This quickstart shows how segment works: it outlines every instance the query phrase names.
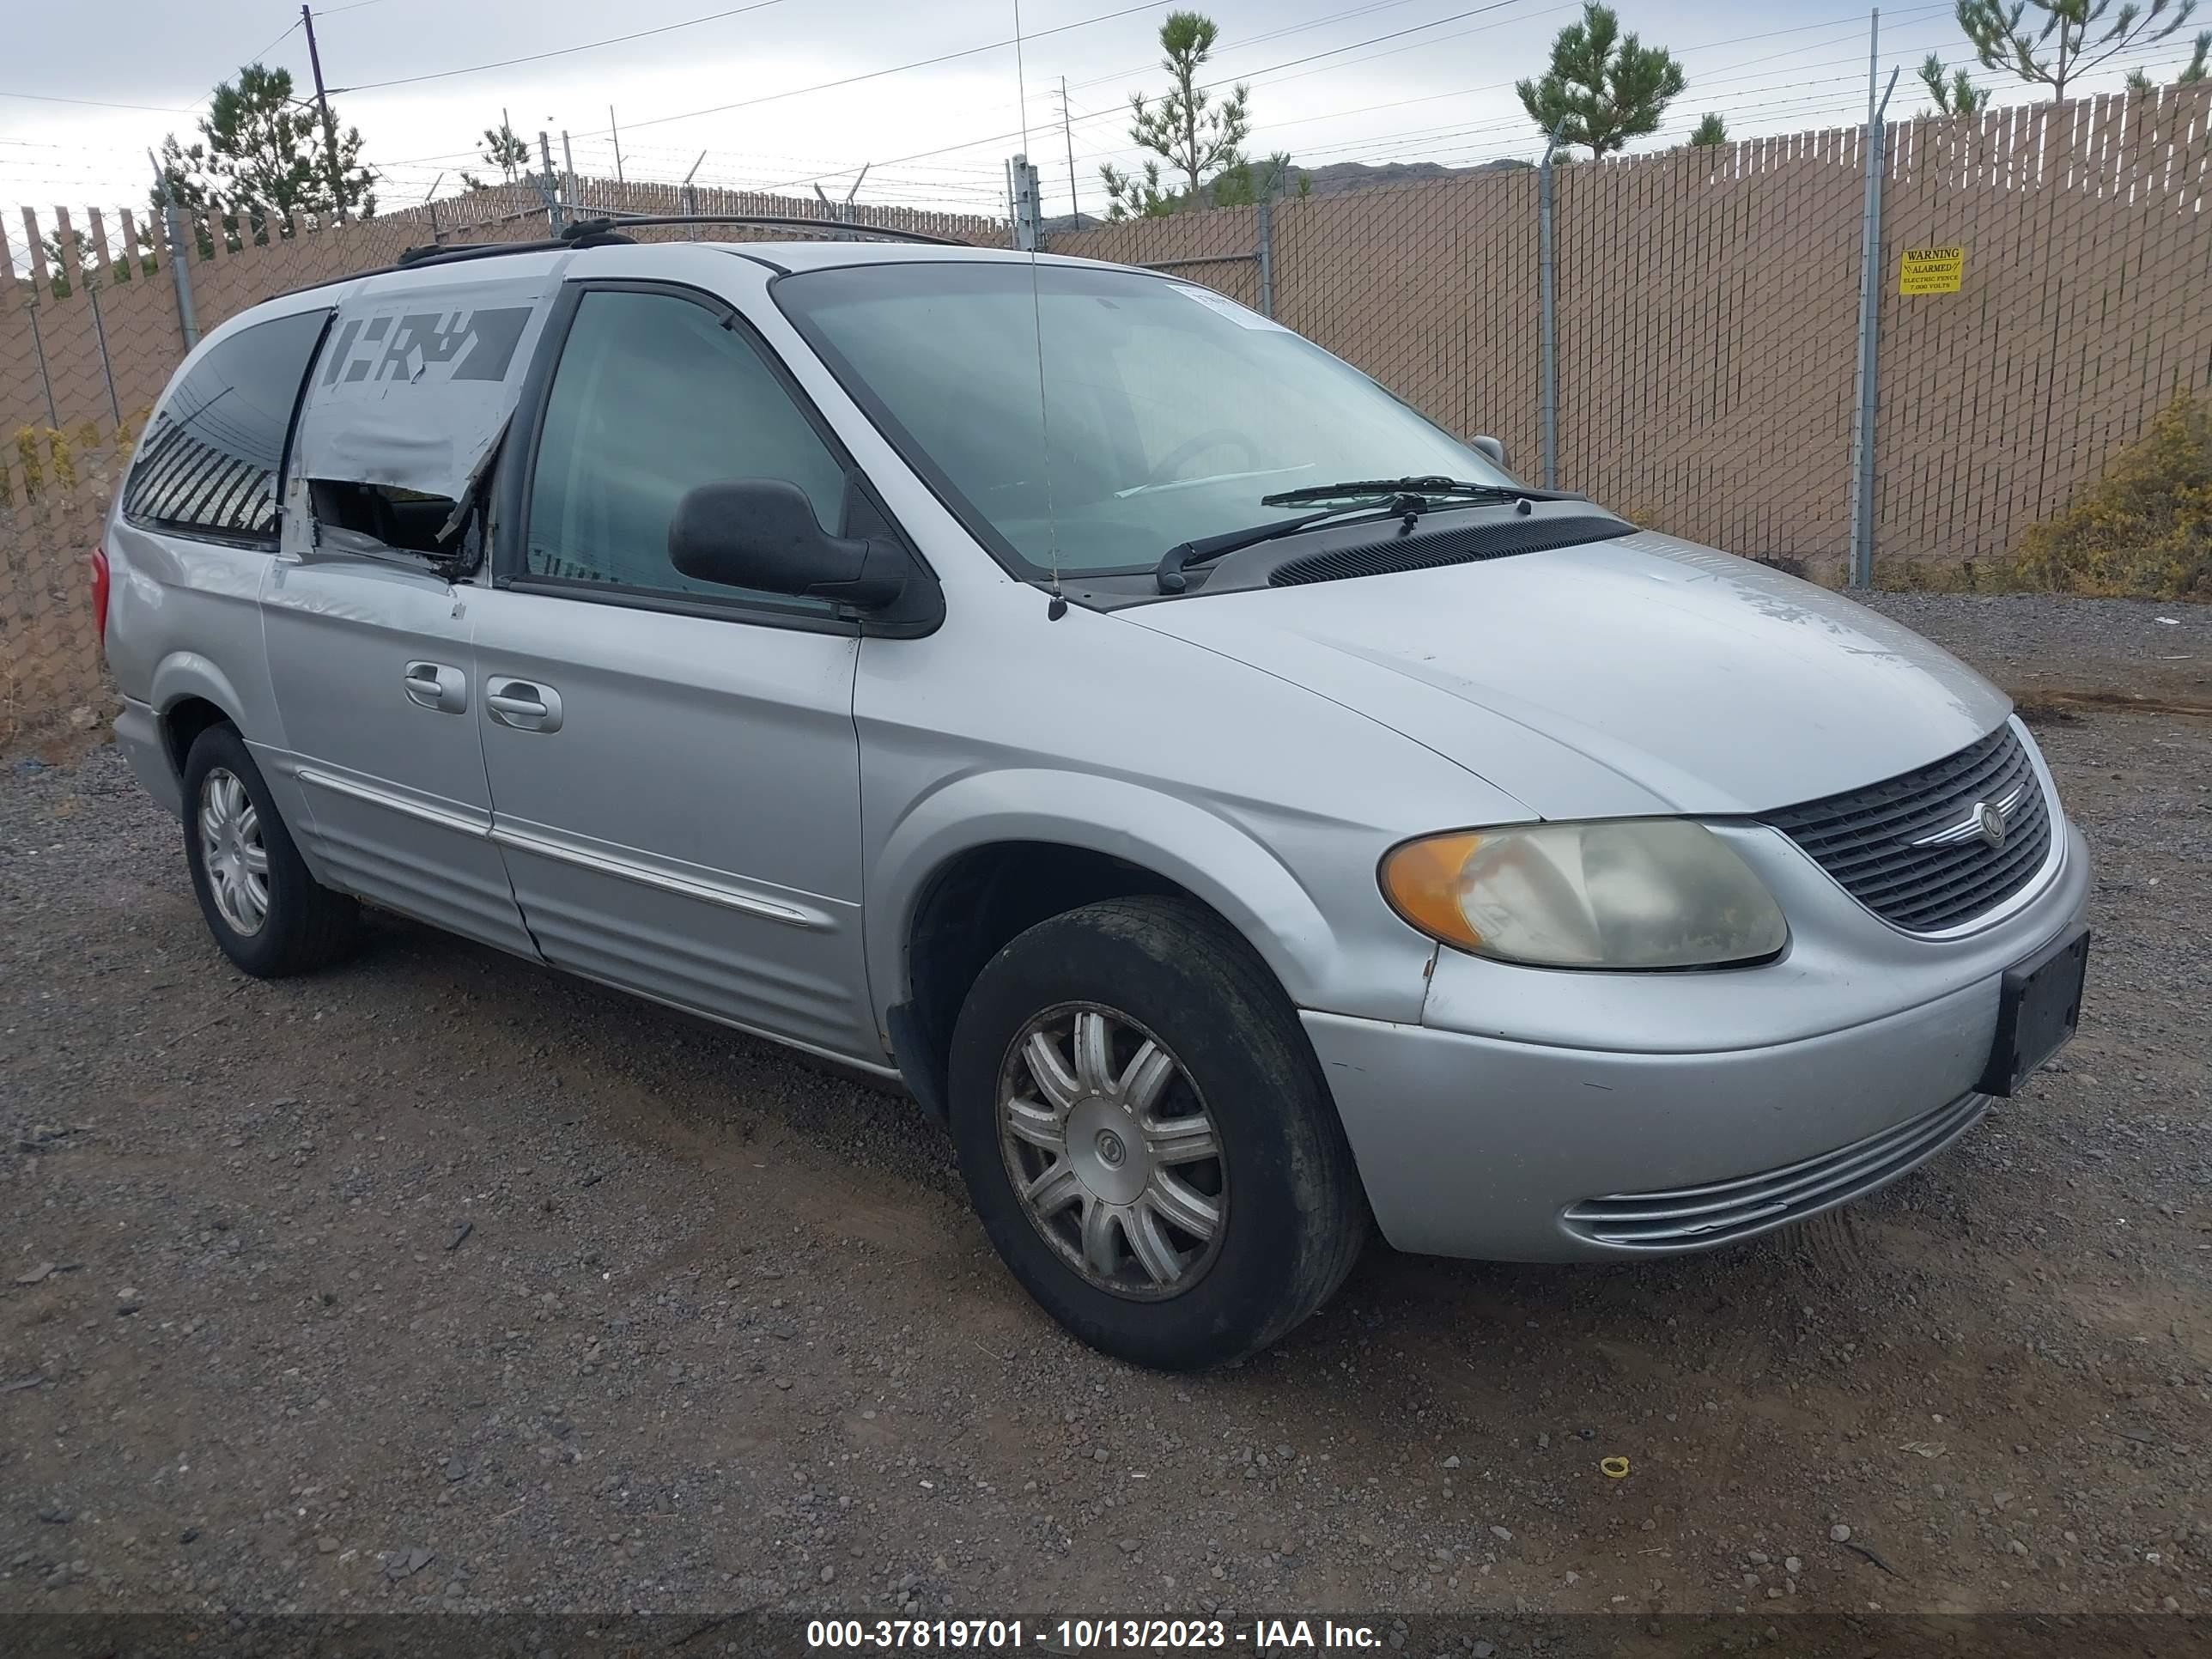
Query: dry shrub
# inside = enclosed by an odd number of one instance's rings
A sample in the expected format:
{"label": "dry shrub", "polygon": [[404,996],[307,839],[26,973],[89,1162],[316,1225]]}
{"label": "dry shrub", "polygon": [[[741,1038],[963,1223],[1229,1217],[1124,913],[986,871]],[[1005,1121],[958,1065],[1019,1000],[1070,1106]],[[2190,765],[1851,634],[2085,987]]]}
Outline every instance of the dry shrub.
{"label": "dry shrub", "polygon": [[2139,596],[2212,601],[2212,411],[2184,391],[2155,417],[2148,431],[2120,453],[2101,479],[2078,493],[2064,511],[2027,532],[2014,570],[2021,585],[2045,591],[2107,597]]}
{"label": "dry shrub", "polygon": [[23,472],[27,498],[35,498],[40,493],[45,477],[41,454],[35,429],[27,423],[18,428],[15,434],[14,442]]}

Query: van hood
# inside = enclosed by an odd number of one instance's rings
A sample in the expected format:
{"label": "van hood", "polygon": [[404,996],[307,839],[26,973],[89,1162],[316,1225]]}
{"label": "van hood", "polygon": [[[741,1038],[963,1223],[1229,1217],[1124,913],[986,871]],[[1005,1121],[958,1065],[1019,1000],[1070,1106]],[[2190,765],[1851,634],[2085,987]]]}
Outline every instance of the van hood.
{"label": "van hood", "polygon": [[2011,708],[2004,693],[1940,648],[1880,614],[1768,568],[1653,532],[1481,562],[1286,587],[1224,592],[1124,609],[1118,615],[1328,696],[1437,751],[1522,802],[1532,816],[1559,818],[1676,812],[1707,816],[1758,813],[1860,787],[1942,759],[1996,728]]}

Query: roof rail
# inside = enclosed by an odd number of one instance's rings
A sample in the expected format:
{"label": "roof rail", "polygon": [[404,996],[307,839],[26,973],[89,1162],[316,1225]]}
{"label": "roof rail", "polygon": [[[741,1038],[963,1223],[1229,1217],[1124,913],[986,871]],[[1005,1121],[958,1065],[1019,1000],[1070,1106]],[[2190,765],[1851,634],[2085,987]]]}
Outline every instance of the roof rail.
{"label": "roof rail", "polygon": [[394,264],[328,278],[271,297],[278,298],[345,282],[434,264],[459,263],[513,254],[568,251],[595,246],[632,244],[635,240],[621,233],[629,228],[702,224],[733,224],[799,230],[823,235],[861,237],[902,242],[960,247],[975,246],[953,238],[816,218],[711,214],[708,215],[610,215],[572,223],[556,238],[505,242],[435,244],[411,246],[403,251]]}
{"label": "roof rail", "polygon": [[590,246],[629,244],[635,240],[611,231],[595,222],[574,226],[559,238],[505,242],[436,244],[412,246],[402,252],[392,270],[404,269],[424,264],[457,262],[514,253],[567,251]]}
{"label": "roof rail", "polygon": [[574,245],[578,240],[640,227],[730,224],[797,230],[825,236],[854,237],[947,246],[973,246],[957,239],[910,231],[819,218],[730,214],[652,215],[611,214],[576,222],[562,234]]}

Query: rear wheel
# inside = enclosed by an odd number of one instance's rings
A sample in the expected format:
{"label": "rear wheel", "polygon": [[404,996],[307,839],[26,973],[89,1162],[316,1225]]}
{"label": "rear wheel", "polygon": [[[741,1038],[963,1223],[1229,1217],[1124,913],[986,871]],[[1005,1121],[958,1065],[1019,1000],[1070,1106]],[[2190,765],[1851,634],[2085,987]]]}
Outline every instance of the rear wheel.
{"label": "rear wheel", "polygon": [[278,977],[307,971],[336,961],[356,942],[360,917],[355,900],[317,884],[301,860],[242,738],[228,725],[216,725],[202,732],[190,750],[184,775],[185,851],[191,880],[209,928],[225,953],[241,970],[258,977]]}
{"label": "rear wheel", "polygon": [[988,1233],[1009,1268],[1045,1309],[1091,1346],[1140,1364],[1181,1370],[1233,1361],[1271,1343],[1316,1310],[1348,1273],[1369,1229],[1365,1205],[1340,1125],[1291,1004],[1247,945],[1208,913],[1185,901],[1146,896],[1094,903],[1036,925],[1000,951],[973,986],[955,1031],[951,1072],[952,1124],[963,1175]]}

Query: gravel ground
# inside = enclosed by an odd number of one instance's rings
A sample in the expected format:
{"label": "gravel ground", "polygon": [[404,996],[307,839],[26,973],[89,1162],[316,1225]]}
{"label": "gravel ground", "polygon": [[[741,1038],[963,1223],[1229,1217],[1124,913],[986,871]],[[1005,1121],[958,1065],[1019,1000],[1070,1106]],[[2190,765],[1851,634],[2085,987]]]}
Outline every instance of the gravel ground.
{"label": "gravel ground", "polygon": [[1867,597],[1875,607],[1943,644],[2006,687],[2030,708],[2176,704],[2212,710],[2212,607],[2170,601],[2082,600],[2051,595],[1949,595],[1878,592]]}
{"label": "gravel ground", "polygon": [[[2212,1611],[2212,1509],[2202,1476],[2212,1375],[2212,1132],[2208,1127],[2212,724],[2185,714],[2051,706],[2039,736],[2099,860],[2096,954],[2081,1036],[2058,1064],[1932,1165],[1838,1217],[1711,1257],[1592,1269],[1441,1263],[1372,1249],[1331,1307],[1277,1349],[1237,1370],[1196,1379],[1149,1376],[1090,1354],[1036,1314],[986,1251],[943,1138],[904,1100],[725,1031],[393,920],[342,970],[274,985],[241,979],[206,939],[183,872],[177,829],[140,794],[113,751],[0,774],[0,1610],[793,1609],[846,1614],[1392,1609],[1400,1613]],[[2069,654],[2078,687],[2124,694],[2147,653],[2212,653],[2204,611],[1893,595],[1882,607],[1958,643],[2004,678]]]}

